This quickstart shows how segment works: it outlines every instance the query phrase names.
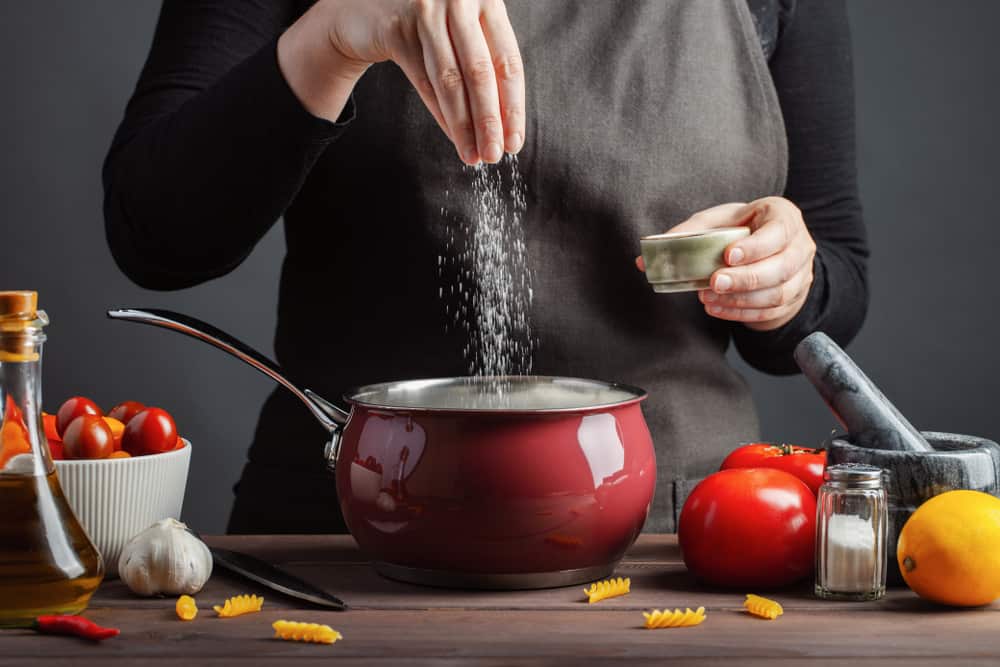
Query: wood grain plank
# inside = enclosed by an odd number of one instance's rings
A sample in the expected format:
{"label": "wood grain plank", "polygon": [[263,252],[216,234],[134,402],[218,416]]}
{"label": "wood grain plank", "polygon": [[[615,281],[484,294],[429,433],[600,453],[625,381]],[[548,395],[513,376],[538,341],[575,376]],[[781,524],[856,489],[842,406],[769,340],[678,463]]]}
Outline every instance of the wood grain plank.
{"label": "wood grain plank", "polygon": [[[557,659],[524,657],[486,658],[444,657],[414,659],[405,658],[405,667],[540,667],[584,665],[620,665],[630,667],[662,667],[665,663],[672,666],[709,667],[796,667],[803,665],[814,667],[843,667],[844,658],[718,658],[714,657],[656,658],[590,658],[576,656]],[[239,667],[283,667],[289,665],[330,665],[332,660],[339,667],[381,667],[400,664],[400,659],[388,660],[384,658],[348,658],[324,656],[299,656],[290,664],[287,658],[253,656],[238,659]],[[940,658],[904,658],[885,657],[850,659],[850,667],[975,667],[996,666],[996,659],[991,657],[949,659],[943,663]],[[108,659],[104,657],[89,657],[81,655],[73,658],[45,658],[45,667],[106,667]],[[130,666],[147,666],[159,667],[176,664],[177,657],[146,656],[117,661]],[[231,667],[237,661],[233,656],[199,658],[196,665]],[[19,658],[7,659],[0,656],[0,667],[19,667],[38,663]]]}
{"label": "wood grain plank", "polygon": [[[186,624],[165,610],[132,610],[125,614],[99,609],[90,615],[99,622],[120,624],[123,636],[94,646],[71,638],[40,636],[30,631],[5,631],[0,637],[4,659],[67,659],[83,655],[92,658],[129,660],[173,658],[199,665],[204,659],[293,660],[300,658],[381,659],[385,661],[447,659],[592,659],[597,660],[714,658],[719,660],[778,659],[804,661],[816,658],[856,662],[861,658],[934,659],[949,665],[958,660],[1000,659],[997,615],[965,610],[943,615],[912,612],[861,615],[848,612],[792,612],[771,623],[731,611],[711,612],[703,626],[669,630],[643,630],[641,614],[630,611],[608,611],[586,614],[563,611],[479,611],[457,610],[412,611],[296,612],[270,610],[234,619],[201,618]],[[273,640],[270,623],[282,617],[328,623],[343,633],[345,639],[330,647]]]}
{"label": "wood grain plank", "polygon": [[[487,592],[435,589],[393,582],[376,575],[347,536],[235,536],[206,538],[211,543],[265,557],[345,598],[352,607],[348,612],[315,611],[217,571],[197,598],[202,612],[194,623],[178,622],[173,611],[174,599],[136,598],[118,580],[103,583],[87,615],[98,622],[122,628],[122,637],[97,645],[70,638],[45,637],[23,630],[0,631],[0,667],[16,664],[72,665],[78,667],[117,661],[131,665],[158,665],[182,659],[187,664],[282,665],[337,660],[338,664],[377,665],[474,665],[609,664],[650,665],[668,659],[674,664],[709,665],[867,665],[977,665],[1000,664],[1000,606],[969,610],[946,609],[925,603],[904,588],[891,591],[887,599],[876,603],[830,603],[813,598],[809,584],[769,595],[784,604],[787,614],[773,623],[751,618],[741,610],[744,591],[715,591],[699,585],[684,571],[675,536],[642,536],[622,563],[617,574],[632,577],[632,594],[593,605],[584,603],[581,587],[534,591]],[[346,639],[332,646],[317,646],[272,640],[270,623],[277,618],[325,622],[342,631]],[[643,609],[704,605],[710,618],[698,628],[651,631],[640,628]],[[210,608],[230,595],[253,591],[266,596],[265,612],[234,619],[217,619]]]}
{"label": "wood grain plank", "polygon": [[[353,540],[346,536],[231,536],[222,538],[206,538],[210,543],[272,559],[287,570],[336,595],[357,609],[538,609],[588,611],[597,607],[585,604],[581,586],[531,591],[476,591],[439,589],[391,581],[378,575],[367,562],[359,558]],[[694,580],[681,563],[675,535],[643,535],[614,574],[632,579],[632,594],[600,603],[600,609],[642,609],[704,606],[710,610],[741,609],[745,593],[751,592],[768,595],[790,610],[834,611],[844,609],[854,612],[889,611],[900,609],[935,609],[905,588],[891,589],[885,600],[869,603],[831,602],[817,599],[812,593],[812,585],[809,581],[793,588],[771,592],[759,590],[734,591],[709,588]],[[265,596],[270,604],[280,608],[292,608],[302,604],[275,594],[260,586],[217,570],[198,599],[217,603],[235,594],[254,593]],[[119,580],[104,583],[93,601],[93,605],[113,608],[157,608],[161,602],[134,597]],[[991,611],[1000,611],[999,603],[986,608]],[[280,547],[286,542],[290,545],[287,552]],[[331,560],[319,560],[325,553]]]}

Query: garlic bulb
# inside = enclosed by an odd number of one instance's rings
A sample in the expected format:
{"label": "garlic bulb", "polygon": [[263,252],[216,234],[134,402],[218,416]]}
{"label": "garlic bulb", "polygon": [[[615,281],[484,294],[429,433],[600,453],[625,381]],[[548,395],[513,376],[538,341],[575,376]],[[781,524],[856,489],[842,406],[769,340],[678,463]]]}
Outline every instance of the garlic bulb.
{"label": "garlic bulb", "polygon": [[131,539],[122,550],[118,563],[119,576],[134,593],[149,596],[159,594],[177,595],[198,593],[212,572],[213,559],[209,548],[187,529],[186,525],[172,518],[168,518],[157,522]]}

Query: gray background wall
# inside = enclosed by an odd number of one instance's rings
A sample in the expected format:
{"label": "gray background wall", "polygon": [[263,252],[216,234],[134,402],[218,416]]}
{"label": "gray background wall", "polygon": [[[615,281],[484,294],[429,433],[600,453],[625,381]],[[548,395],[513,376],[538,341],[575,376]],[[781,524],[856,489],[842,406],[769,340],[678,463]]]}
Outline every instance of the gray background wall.
{"label": "gray background wall", "polygon": [[[203,317],[270,353],[283,237],[277,225],[248,260],[231,275],[184,292],[163,294],[137,289],[118,273],[103,240],[99,167],[148,48],[160,3],[149,0],[107,0],[97,3],[39,0],[0,3],[0,77],[4,98],[0,112],[0,289],[37,289],[52,319],[45,364],[45,404],[51,412],[70,395],[87,394],[106,407],[127,398],[168,407],[196,447],[182,517],[201,532],[222,532],[258,408],[273,385],[252,370],[200,344],[175,335],[105,320],[104,309],[126,305],[169,307]],[[1000,45],[992,33],[1000,21],[1000,3],[988,0],[942,3],[929,0],[850,0],[855,47],[861,188],[870,232],[872,299],[868,322],[849,351],[918,427],[1000,437],[994,401],[1000,392],[995,330],[998,325],[995,260],[1000,244],[996,198]],[[736,360],[753,386],[766,438],[816,444],[834,426],[832,417],[803,378],[771,378],[752,371]]]}

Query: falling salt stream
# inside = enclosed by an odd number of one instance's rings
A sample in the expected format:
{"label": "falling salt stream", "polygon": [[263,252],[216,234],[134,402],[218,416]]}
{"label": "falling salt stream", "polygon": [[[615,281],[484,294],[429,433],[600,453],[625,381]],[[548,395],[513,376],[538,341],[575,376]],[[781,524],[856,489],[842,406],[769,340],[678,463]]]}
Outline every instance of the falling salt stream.
{"label": "falling salt stream", "polygon": [[504,407],[514,387],[510,376],[531,374],[534,343],[529,320],[530,308],[533,296],[524,235],[521,223],[526,206],[526,192],[516,156],[508,155],[499,164],[467,167],[464,172],[471,175],[471,208],[472,216],[448,216],[448,208],[442,208],[442,213],[450,218],[446,254],[438,257],[438,269],[442,284],[440,294],[453,321],[466,335],[467,343],[463,350],[470,375],[490,378],[479,386],[482,392],[473,402],[482,407]]}

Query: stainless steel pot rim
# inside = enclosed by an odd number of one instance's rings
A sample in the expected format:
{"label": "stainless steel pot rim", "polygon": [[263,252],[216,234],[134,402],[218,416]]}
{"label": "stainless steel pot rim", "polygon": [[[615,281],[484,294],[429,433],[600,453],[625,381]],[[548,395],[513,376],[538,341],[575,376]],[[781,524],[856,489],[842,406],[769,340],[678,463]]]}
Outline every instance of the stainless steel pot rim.
{"label": "stainless steel pot rim", "polygon": [[411,412],[485,413],[498,414],[556,414],[617,408],[642,401],[648,396],[646,390],[626,384],[561,376],[526,375],[522,376],[464,376],[418,379],[369,384],[354,388],[344,394],[344,400],[353,405],[369,408]]}

